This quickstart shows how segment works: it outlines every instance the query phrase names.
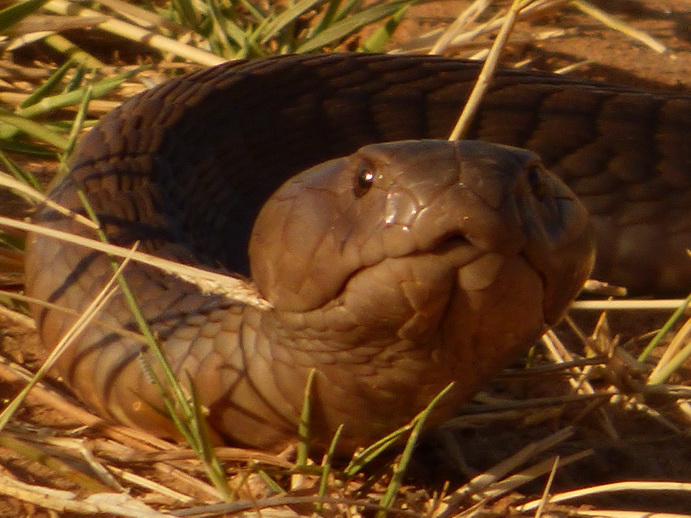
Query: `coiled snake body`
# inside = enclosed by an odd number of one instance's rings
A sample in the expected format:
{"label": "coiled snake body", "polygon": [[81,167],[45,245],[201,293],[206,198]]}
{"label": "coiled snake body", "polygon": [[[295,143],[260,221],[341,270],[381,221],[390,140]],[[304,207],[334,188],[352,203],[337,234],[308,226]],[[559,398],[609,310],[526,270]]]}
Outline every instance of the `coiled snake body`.
{"label": "coiled snake body", "polygon": [[[312,442],[323,447],[340,424],[346,424],[339,450],[345,453],[404,424],[450,381],[457,383],[435,411],[431,423],[440,422],[469,398],[488,377],[513,359],[559,318],[592,268],[592,226],[598,250],[596,277],[628,286],[635,292],[680,293],[691,288],[691,264],[684,250],[691,246],[691,99],[568,80],[556,76],[500,71],[472,129],[472,138],[531,149],[578,194],[593,216],[592,224],[574,194],[546,170],[532,152],[479,142],[445,143],[446,138],[477,74],[478,64],[423,56],[331,55],[271,58],[247,63],[232,63],[177,78],[134,98],[104,118],[83,140],[70,164],[75,179],[81,183],[111,242],[127,246],[139,239],[146,251],[185,262],[224,268],[250,277],[273,307],[269,312],[200,293],[196,287],[142,265],[129,265],[125,274],[180,380],[192,379],[216,431],[233,442],[276,450],[295,437],[307,377],[314,368]],[[94,324],[61,359],[58,370],[82,399],[103,415],[165,435],[173,434],[167,420],[153,409],[161,399],[136,359],[150,356],[137,341]],[[34,296],[81,311],[113,272],[102,254],[33,234],[27,261],[27,289]],[[52,348],[74,320],[59,311],[37,308],[35,313],[43,341]],[[108,325],[136,329],[122,296],[116,296],[98,318]],[[35,218],[43,225],[87,235],[95,234],[45,208]],[[52,199],[83,213],[72,179],[66,178],[51,191]]]}

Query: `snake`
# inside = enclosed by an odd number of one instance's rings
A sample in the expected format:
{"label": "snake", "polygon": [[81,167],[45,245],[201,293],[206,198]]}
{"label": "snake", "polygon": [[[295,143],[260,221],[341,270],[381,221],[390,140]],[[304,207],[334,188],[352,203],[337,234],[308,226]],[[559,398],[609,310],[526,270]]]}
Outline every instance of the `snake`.
{"label": "snake", "polygon": [[[82,139],[69,162],[70,173],[53,183],[48,198],[83,215],[85,197],[108,241],[187,264],[227,272],[251,282],[271,307],[266,309],[206,292],[188,281],[133,261],[123,274],[165,356],[184,388],[196,395],[215,440],[277,452],[300,439],[325,449],[342,429],[335,451],[345,455],[409,423],[445,388],[451,387],[430,411],[425,426],[432,428],[455,414],[491,378],[530,348],[545,330],[559,322],[591,271],[595,278],[627,287],[633,294],[679,295],[691,289],[691,104],[691,97],[680,93],[653,92],[535,72],[498,70],[464,141],[446,141],[482,65],[459,59],[415,55],[334,54],[274,57],[229,63],[175,77],[130,99],[103,118]],[[167,416],[154,378],[162,375],[149,349],[130,334],[138,329],[124,293],[118,291],[58,360],[57,372],[79,398],[103,417],[171,438],[179,436]],[[111,260],[105,254],[36,232],[27,239],[26,292],[53,305],[32,308],[43,344],[52,350],[112,275]],[[46,205],[33,218],[38,225],[93,238],[99,234]],[[310,409],[307,427],[300,428],[306,400]]]}

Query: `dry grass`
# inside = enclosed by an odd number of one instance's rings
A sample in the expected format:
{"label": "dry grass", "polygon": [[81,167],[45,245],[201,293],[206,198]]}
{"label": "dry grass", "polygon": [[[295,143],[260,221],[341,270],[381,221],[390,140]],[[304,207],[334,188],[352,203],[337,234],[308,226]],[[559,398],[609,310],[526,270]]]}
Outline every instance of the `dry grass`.
{"label": "dry grass", "polygon": [[[19,363],[6,356],[0,366],[0,377],[12,390],[36,379],[24,406],[14,409],[0,436],[0,442],[7,452],[0,464],[0,493],[10,498],[0,515],[39,513],[46,508],[65,515],[164,516],[220,516],[237,513],[291,516],[314,514],[354,516],[376,514],[389,488],[395,489],[387,506],[391,514],[411,516],[570,515],[631,517],[667,508],[671,491],[677,501],[691,501],[691,485],[688,480],[625,480],[623,473],[618,483],[597,484],[595,475],[576,491],[553,491],[551,473],[573,481],[571,467],[595,462],[599,443],[634,438],[659,447],[635,452],[646,462],[665,461],[687,453],[691,415],[690,373],[684,362],[689,355],[688,323],[675,326],[676,339],[661,342],[636,360],[628,351],[645,351],[639,337],[659,325],[645,322],[640,330],[631,329],[631,343],[623,343],[611,330],[609,316],[589,317],[587,308],[578,311],[554,333],[550,332],[529,360],[529,367],[507,373],[498,380],[492,392],[481,394],[464,415],[442,427],[434,449],[443,451],[443,464],[436,453],[420,454],[422,468],[409,465],[412,480],[401,487],[391,484],[402,465],[400,457],[381,464],[380,469],[346,475],[347,470],[326,457],[320,466],[294,462],[294,451],[279,456],[233,448],[214,449],[225,470],[232,502],[206,481],[201,461],[185,446],[172,444],[130,429],[105,422],[77,405],[63,387],[39,381]],[[142,41],[166,55],[171,53],[203,66],[223,61],[210,51],[224,45],[215,39],[204,39],[175,20],[113,0],[101,4],[120,13],[116,20],[109,11],[91,11],[60,0],[51,0],[42,11],[14,23],[8,53],[36,35],[28,22],[43,12],[59,13],[52,26],[56,32],[42,39],[54,49],[66,45],[93,64],[100,58],[63,40],[58,28],[96,26],[111,33]],[[43,97],[44,110],[34,109],[45,118],[37,126],[23,128],[32,135],[28,140],[4,125],[10,142],[29,157],[69,149],[69,110],[78,111],[80,97],[67,102],[56,93]],[[190,66],[165,60],[134,77],[122,77],[113,88],[102,88],[107,99],[90,102],[88,116],[97,117],[151,81],[156,82],[168,71]],[[18,68],[6,61],[15,83],[25,89],[0,98],[21,114],[21,104],[55,75],[50,67],[39,63]],[[457,49],[472,34],[495,29],[500,22],[493,18],[468,32],[460,21],[446,31],[408,43],[413,48]],[[651,494],[648,505],[626,509],[586,509],[576,506],[594,501],[593,494],[622,492]],[[493,447],[500,459],[484,459],[482,473],[467,467],[466,455],[483,443],[482,433],[498,432]],[[0,323],[5,329],[25,329],[31,325],[21,313],[3,308]],[[6,249],[0,267],[16,268],[22,251]],[[447,485],[434,480],[447,477],[449,468],[464,482]],[[478,15],[481,2],[474,2],[473,10],[458,19],[471,23]],[[34,200],[41,196],[17,185],[8,187]],[[502,437],[510,436],[509,453],[502,454]],[[532,499],[536,485],[544,487],[543,498]],[[247,53],[260,38],[255,35],[247,41]],[[616,319],[620,310],[612,304],[607,313]],[[25,231],[23,222],[0,221]],[[36,159],[12,155],[26,165]],[[11,349],[9,333],[2,343]],[[348,46],[354,41],[348,36],[341,44]],[[651,311],[646,301],[638,311]],[[275,42],[277,49],[292,42]],[[105,244],[95,246],[113,253]],[[106,78],[120,71],[105,71]],[[124,256],[140,257],[125,250]]]}

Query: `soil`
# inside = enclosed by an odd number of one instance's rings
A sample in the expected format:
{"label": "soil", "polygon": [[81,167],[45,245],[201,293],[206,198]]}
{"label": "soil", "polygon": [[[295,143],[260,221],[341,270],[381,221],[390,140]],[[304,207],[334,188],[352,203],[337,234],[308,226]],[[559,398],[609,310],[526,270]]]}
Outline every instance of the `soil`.
{"label": "soil", "polygon": [[[596,0],[591,3],[623,21],[632,27],[651,36],[666,47],[665,53],[658,53],[620,32],[612,30],[573,7],[556,8],[548,13],[517,24],[512,37],[517,43],[509,44],[504,55],[506,64],[525,63],[527,67],[553,72],[563,67],[578,63],[585,63],[569,74],[576,77],[625,84],[636,87],[691,92],[691,6],[687,0]],[[396,36],[394,47],[403,45],[440,24],[449,25],[470,3],[463,0],[436,0],[421,3],[410,9]],[[511,2],[499,1],[496,8],[504,8]],[[463,56],[470,56],[476,49],[462,51]]]}
{"label": "soil", "polygon": [[[577,405],[555,412],[526,412],[497,421],[472,421],[452,432],[463,454],[453,460],[431,440],[418,458],[414,475],[421,487],[431,488],[438,479],[450,478],[457,484],[505,459],[520,448],[570,423],[576,426],[575,437],[548,453],[566,455],[588,448],[594,448],[592,457],[559,471],[552,491],[622,480],[673,480],[691,483],[691,445],[687,436],[671,432],[662,416],[689,428],[689,421],[679,417],[670,400],[652,398],[646,401],[660,413],[660,418],[623,402],[621,406],[604,403],[586,412],[586,405]],[[661,42],[668,49],[661,54],[569,7],[517,24],[514,41],[505,51],[504,62],[549,71],[588,60],[570,75],[648,88],[691,93],[691,3],[687,0],[601,0],[592,2]],[[75,433],[88,449],[98,449],[106,441],[98,430],[80,431],[80,418],[69,407],[53,408],[43,396],[30,398],[7,429],[28,440],[53,436],[67,439]],[[0,345],[4,358],[35,372],[45,355],[32,328],[22,317],[3,311],[0,315]],[[427,1],[410,9],[393,42],[394,49],[430,30],[448,24],[470,3],[462,0]],[[3,447],[0,462],[1,470],[20,481],[85,494],[71,479]],[[502,377],[488,393],[508,400],[518,396],[549,396],[569,392],[563,372],[530,379]],[[680,494],[628,494],[585,499],[586,505],[625,509],[640,509],[661,512],[688,512],[690,506],[679,499]],[[659,313],[643,316],[619,313],[612,316],[610,336],[619,335],[631,354],[640,349],[643,342],[635,337],[656,328],[668,315]],[[40,507],[12,498],[0,497],[0,517],[52,515]],[[16,395],[23,383],[9,376],[10,369],[5,362],[0,371],[0,395],[6,402]],[[6,198],[0,198],[0,213],[24,216],[24,206]],[[162,474],[135,463],[124,467],[161,482]],[[545,482],[544,477],[518,490],[525,495],[539,495]],[[591,333],[596,317],[591,314],[575,315],[587,335]],[[10,285],[19,283],[15,269],[0,273],[0,282]],[[55,163],[35,162],[29,165],[36,171],[54,172]],[[560,332],[580,351],[582,347],[563,326]],[[87,471],[86,463],[71,455],[67,461]],[[555,32],[562,32],[562,36],[535,41],[535,36]],[[189,482],[177,480],[177,489],[193,493]],[[606,425],[600,413],[605,405],[614,431]],[[691,374],[684,370],[677,382],[690,384]],[[604,390],[613,383],[605,374],[598,382]],[[463,57],[475,52],[476,48],[458,50]],[[59,385],[58,392],[78,406]],[[635,380],[617,381],[620,385],[635,384]],[[76,515],[65,511],[60,516]],[[142,489],[133,489],[135,497]]]}

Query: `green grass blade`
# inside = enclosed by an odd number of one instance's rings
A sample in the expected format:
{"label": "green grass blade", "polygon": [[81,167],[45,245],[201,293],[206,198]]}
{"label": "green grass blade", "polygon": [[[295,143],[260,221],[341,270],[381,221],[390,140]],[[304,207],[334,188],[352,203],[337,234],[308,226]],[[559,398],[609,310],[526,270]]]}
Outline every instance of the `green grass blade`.
{"label": "green grass blade", "polygon": [[396,0],[389,3],[373,7],[348,17],[336,23],[313,38],[297,47],[296,53],[306,53],[318,50],[342,39],[358,31],[368,25],[390,16],[403,6],[412,0]]}
{"label": "green grass blade", "polygon": [[5,33],[17,23],[23,19],[33,14],[49,1],[47,0],[29,0],[20,2],[0,11],[0,33]]}
{"label": "green grass blade", "polygon": [[6,138],[14,136],[15,132],[12,130],[16,128],[23,131],[29,135],[48,143],[63,151],[67,148],[69,143],[67,139],[49,130],[43,125],[28,119],[22,116],[0,111],[0,121],[5,127],[0,126],[0,138]]}
{"label": "green grass blade", "polygon": [[17,110],[16,115],[30,118],[45,114],[56,110],[81,103],[86,90],[86,88],[91,88],[91,98],[99,98],[121,85],[125,81],[148,67],[143,66],[105,79],[87,87],[83,87],[69,92],[44,98],[39,102],[31,106]]}
{"label": "green grass blade", "polygon": [[40,158],[47,158],[55,160],[57,158],[55,150],[51,148],[31,143],[8,140],[16,132],[16,128],[10,128],[12,131],[12,135],[5,140],[1,133],[4,131],[0,122],[0,149],[2,150],[20,154],[31,157]]}
{"label": "green grass blade", "polygon": [[233,500],[233,494],[227,481],[224,467],[218,458],[214,449],[203,408],[202,409],[201,399],[191,378],[188,379],[191,393],[191,402],[194,415],[190,423],[195,441],[194,447],[205,466],[207,474],[216,488],[221,492],[225,501],[229,502]]}
{"label": "green grass blade", "polygon": [[308,39],[310,39],[324,30],[333,24],[336,20],[337,13],[340,6],[340,0],[331,0],[328,4],[327,8],[318,23],[311,29],[309,34]]}
{"label": "green grass blade", "polygon": [[335,16],[333,22],[337,22],[352,14],[352,10],[353,11],[358,8],[361,3],[361,0],[349,0],[343,7]]}
{"label": "green grass blade", "polygon": [[[318,497],[322,498],[326,496],[328,488],[328,479],[331,469],[337,445],[343,430],[344,426],[342,423],[337,429],[332,440],[329,448],[322,461],[322,470],[319,481],[318,492]],[[319,502],[316,506],[316,512],[321,513],[323,509],[323,504]]]}
{"label": "green grass blade", "polygon": [[70,59],[59,68],[31,94],[19,105],[20,108],[24,108],[36,103],[46,97],[55,89],[65,76],[68,70],[74,66]]}
{"label": "green grass blade", "polygon": [[65,88],[63,93],[71,92],[78,89],[82,84],[85,78],[86,74],[86,66],[82,65],[76,68],[74,74]]}
{"label": "green grass blade", "polygon": [[195,8],[189,0],[174,0],[170,3],[173,10],[182,25],[194,31],[197,31],[198,17]]}
{"label": "green grass blade", "polygon": [[25,245],[25,241],[23,238],[4,232],[0,231],[0,244],[5,246],[14,251],[23,252]]}
{"label": "green grass blade", "polygon": [[358,51],[375,53],[384,51],[385,46],[391,39],[395,31],[403,20],[408,9],[418,1],[412,0],[409,3],[403,6],[398,10],[380,27],[359,47]]}
{"label": "green grass blade", "polygon": [[230,31],[233,31],[235,35],[241,42],[239,45],[241,50],[244,46],[244,34],[236,24],[225,18],[218,7],[216,0],[211,0],[208,5],[209,16],[211,23],[211,34],[214,36],[209,38],[210,43],[215,53],[224,56],[234,56],[237,49],[233,47],[232,42],[236,39],[230,35]]}
{"label": "green grass blade", "polygon": [[359,453],[353,456],[343,473],[348,477],[351,477],[358,473],[368,464],[378,457],[378,456],[400,440],[402,436],[412,430],[411,436],[416,438],[429,415],[431,411],[437,404],[449,391],[454,383],[450,383],[416,416],[408,423],[369,446]]}
{"label": "green grass blade", "polygon": [[93,85],[89,84],[84,90],[79,109],[75,118],[72,123],[72,126],[68,138],[68,145],[65,151],[67,157],[70,155],[76,145],[79,134],[84,125],[87,113],[88,105],[92,98],[93,92]]}
{"label": "green grass blade", "polygon": [[[148,347],[163,375],[163,380],[160,381],[143,357],[144,372],[158,387],[170,418],[202,462],[209,478],[224,498],[230,498],[230,491],[227,485],[222,467],[217,459],[208,439],[208,432],[198,433],[205,425],[196,421],[197,418],[204,418],[199,403],[190,400],[170,365],[162,348],[158,342],[145,317],[138,301],[122,272],[122,267],[115,256],[109,256],[114,273],[114,281],[118,284],[140,332],[144,337]],[[88,218],[99,226],[97,233],[100,240],[104,243],[108,243],[108,239],[84,191],[78,188],[77,192]],[[61,165],[67,170],[67,164],[63,161]],[[74,124],[79,125],[79,117]],[[82,98],[83,107],[86,101]]]}
{"label": "green grass blade", "polygon": [[284,28],[298,19],[305,12],[319,4],[324,2],[324,0],[302,0],[290,8],[284,11],[272,20],[266,29],[260,42],[264,44],[281,32]]}
{"label": "green grass blade", "polygon": [[262,12],[259,7],[250,2],[246,0],[240,0],[243,5],[254,19],[256,24],[262,24],[266,22],[269,18],[268,13]]}
{"label": "green grass blade", "polygon": [[[210,14],[215,26],[213,31],[221,33],[226,42],[218,44],[222,46],[228,51],[227,57],[246,57],[249,52],[251,34],[243,29],[233,20],[224,16],[222,12],[217,8],[215,0],[210,3]],[[233,49],[231,44],[236,45]]]}
{"label": "green grass blade", "polygon": [[47,36],[43,39],[43,43],[54,50],[69,58],[75,63],[95,68],[103,67],[103,63],[92,55],[88,53],[66,38],[58,34],[52,34]]}
{"label": "green grass blade", "polygon": [[307,466],[309,454],[309,446],[311,415],[311,407],[312,389],[315,373],[315,369],[311,369],[306,382],[303,397],[303,402],[298,429],[299,442],[297,448],[297,454],[296,465],[299,467]]}
{"label": "green grass blade", "polygon": [[679,369],[682,367],[691,356],[691,341],[689,341],[663,368],[656,372],[649,379],[647,383],[649,385],[657,385],[663,383]]}
{"label": "green grass blade", "polygon": [[413,453],[414,449],[423,430],[424,425],[430,414],[433,409],[446,394],[452,389],[454,382],[452,382],[444,388],[417,417],[409,438],[399,460],[396,464],[392,478],[387,490],[380,503],[384,509],[377,512],[376,518],[385,518],[387,511],[392,505],[402,483]]}
{"label": "green grass blade", "polygon": [[38,180],[33,175],[19,167],[19,166],[4,153],[0,150],[0,160],[4,166],[12,175],[16,179],[30,186],[39,191],[44,191]]}
{"label": "green grass blade", "polygon": [[640,363],[644,362],[650,354],[660,343],[662,339],[684,315],[688,306],[691,304],[691,294],[689,294],[682,304],[677,308],[664,325],[656,334],[645,348],[640,354],[637,360]]}
{"label": "green grass blade", "polygon": [[354,476],[362,470],[366,465],[370,463],[395,444],[400,441],[403,436],[410,431],[412,424],[408,423],[367,447],[362,451],[353,456],[348,465],[344,471],[345,476],[350,478]]}

